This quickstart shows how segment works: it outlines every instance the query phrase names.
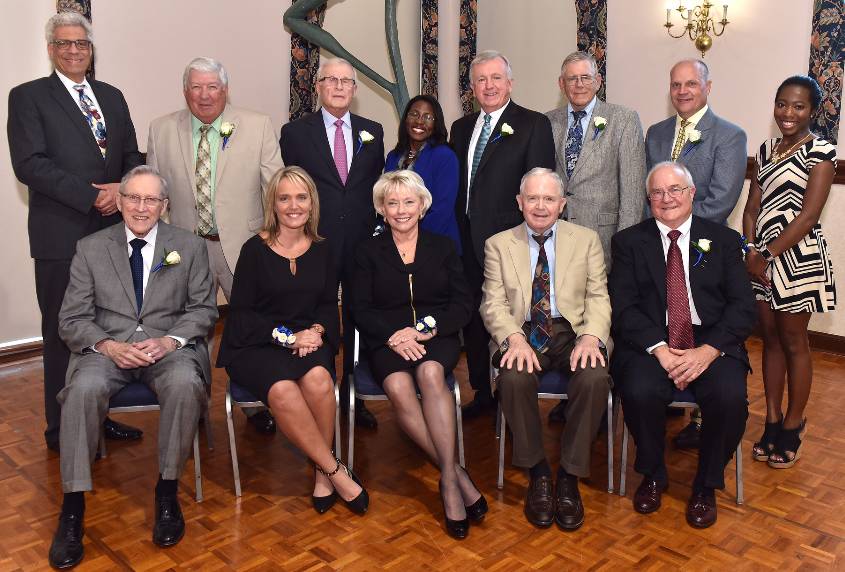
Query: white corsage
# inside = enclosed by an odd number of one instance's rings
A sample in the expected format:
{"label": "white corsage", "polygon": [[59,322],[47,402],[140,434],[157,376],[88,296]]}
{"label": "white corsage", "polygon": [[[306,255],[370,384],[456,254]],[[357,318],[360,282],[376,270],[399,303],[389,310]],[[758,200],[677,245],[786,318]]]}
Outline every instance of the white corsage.
{"label": "white corsage", "polygon": [[291,348],[296,340],[295,334],[289,329],[283,326],[278,326],[272,330],[272,338],[273,342],[284,347]]}
{"label": "white corsage", "polygon": [[222,149],[225,150],[228,142],[233,133],[235,128],[235,124],[228,122],[222,122],[220,129],[220,133],[223,138],[222,145]]}
{"label": "white corsage", "polygon": [[606,127],[607,123],[607,119],[603,117],[599,116],[594,116],[593,119],[594,131],[593,140],[595,140],[598,136]]}
{"label": "white corsage", "polygon": [[181,257],[178,251],[174,251],[166,252],[162,259],[150,272],[156,272],[162,268],[166,266],[170,266],[178,264],[181,262]]}
{"label": "white corsage", "polygon": [[427,334],[432,332],[437,328],[437,323],[434,317],[430,315],[428,315],[418,319],[415,325],[415,329],[420,333]]}

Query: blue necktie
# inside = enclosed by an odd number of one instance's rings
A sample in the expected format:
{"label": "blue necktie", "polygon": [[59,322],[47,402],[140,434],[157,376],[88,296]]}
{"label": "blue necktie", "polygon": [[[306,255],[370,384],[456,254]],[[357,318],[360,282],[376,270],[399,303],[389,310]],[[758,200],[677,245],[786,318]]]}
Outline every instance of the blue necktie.
{"label": "blue necktie", "polygon": [[141,250],[147,243],[145,240],[136,238],[130,241],[132,249],[132,253],[129,259],[132,276],[138,311],[140,315],[143,299],[143,260]]}
{"label": "blue necktie", "polygon": [[585,116],[586,112],[582,111],[573,111],[572,114],[574,118],[572,123],[568,131],[567,140],[565,151],[566,168],[567,180],[571,177],[578,159],[581,150],[583,133],[581,125],[581,118]]}
{"label": "blue necktie", "polygon": [[467,193],[467,201],[466,212],[469,213],[469,197],[473,182],[479,165],[491,133],[491,122],[492,116],[488,114],[485,114],[482,128],[474,150],[471,173]]}

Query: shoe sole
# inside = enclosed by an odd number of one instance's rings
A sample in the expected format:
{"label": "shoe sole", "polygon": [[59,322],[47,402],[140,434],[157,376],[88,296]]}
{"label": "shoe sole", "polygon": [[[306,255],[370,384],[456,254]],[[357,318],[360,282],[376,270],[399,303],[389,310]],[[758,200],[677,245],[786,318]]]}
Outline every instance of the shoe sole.
{"label": "shoe sole", "polygon": [[80,558],[72,562],[61,566],[50,563],[50,566],[55,569],[63,570],[72,568],[78,565],[84,558],[84,553]]}
{"label": "shoe sole", "polygon": [[556,518],[555,517],[555,522],[559,528],[565,531],[569,532],[574,531],[580,528],[584,524],[585,518],[582,516],[581,520],[575,524],[565,524]]}
{"label": "shoe sole", "polygon": [[173,541],[168,543],[159,543],[153,540],[154,544],[162,548],[166,548],[174,546],[180,542],[184,537],[185,532],[184,527],[179,537]]}
{"label": "shoe sole", "polygon": [[713,522],[706,524],[699,524],[687,519],[687,523],[692,527],[698,529],[705,529],[710,527],[714,525],[716,521],[714,520]]}
{"label": "shoe sole", "polygon": [[[799,449],[795,452],[795,456],[790,460],[786,461],[782,463],[777,463],[767,459],[768,466],[775,469],[787,469],[793,467],[801,457],[800,444]],[[803,422],[804,426],[799,434],[799,438],[802,442],[806,435],[807,431],[806,422],[806,417]]]}

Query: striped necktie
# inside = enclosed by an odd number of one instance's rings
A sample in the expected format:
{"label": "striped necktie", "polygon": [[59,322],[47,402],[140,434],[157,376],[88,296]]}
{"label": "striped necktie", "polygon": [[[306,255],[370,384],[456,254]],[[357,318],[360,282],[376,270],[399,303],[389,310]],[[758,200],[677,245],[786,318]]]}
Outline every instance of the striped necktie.
{"label": "striped necktie", "polygon": [[467,214],[469,211],[469,197],[476,173],[491,133],[491,122],[492,116],[489,114],[485,114],[482,128],[474,150],[472,165],[469,183],[467,191]]}

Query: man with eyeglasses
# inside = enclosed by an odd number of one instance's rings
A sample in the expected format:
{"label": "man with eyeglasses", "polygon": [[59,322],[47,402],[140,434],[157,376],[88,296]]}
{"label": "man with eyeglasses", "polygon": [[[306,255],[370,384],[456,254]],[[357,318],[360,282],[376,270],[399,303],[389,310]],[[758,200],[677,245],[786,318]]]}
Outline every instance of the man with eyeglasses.
{"label": "man with eyeglasses", "polygon": [[674,400],[675,390],[690,391],[700,408],[703,419],[698,465],[686,511],[687,523],[696,528],[707,528],[716,522],[715,490],[724,488],[724,470],[744,433],[747,414],[746,378],[750,368],[744,343],[756,322],[755,300],[742,258],[740,237],[736,231],[693,214],[694,198],[698,192],[688,169],[680,163],[660,162],[649,172],[646,184],[652,218],[617,233],[612,240],[613,269],[608,283],[612,309],[612,334],[616,344],[610,363],[613,380],[622,398],[625,421],[636,444],[635,470],[644,476],[632,499],[635,511],[645,514],[657,511],[669,482],[664,459],[666,407]]}
{"label": "man with eyeglasses", "polygon": [[58,396],[62,404],[60,462],[63,500],[58,527],[49,550],[49,563],[56,568],[70,568],[82,560],[84,553],[83,541],[84,493],[92,490],[91,464],[97,451],[99,431],[110,397],[130,383],[145,383],[156,393],[160,406],[158,440],[158,482],[155,488],[155,514],[152,541],[161,548],[178,544],[186,528],[178,500],[178,482],[191,448],[206,398],[206,385],[211,382],[209,354],[205,339],[218,315],[205,243],[192,233],[159,221],[168,203],[167,183],[155,169],[142,164],[126,174],[121,182],[117,203],[123,222],[79,240],[71,266],[71,277],[59,316],[59,333],[72,352],[67,385]]}
{"label": "man with eyeglasses", "polygon": [[[263,194],[271,178],[283,165],[275,133],[269,116],[228,104],[228,75],[222,63],[211,58],[199,57],[192,60],[185,68],[182,79],[183,92],[187,107],[154,120],[150,126],[147,150],[147,164],[158,169],[170,185],[170,222],[203,238],[207,248],[216,290],[221,289],[226,299],[230,299],[234,272],[243,242],[262,229],[264,223]],[[276,432],[275,420],[266,408],[250,408],[244,410],[251,426],[260,433],[271,434]]]}
{"label": "man with eyeglasses", "polygon": [[[118,183],[125,172],[143,162],[137,147],[136,135],[127,104],[121,92],[113,86],[85,77],[93,56],[93,32],[88,19],[76,12],[60,12],[48,20],[46,27],[47,51],[54,68],[54,74],[19,85],[10,91],[7,130],[12,166],[18,179],[28,187],[29,201],[28,221],[30,252],[35,262],[36,293],[42,320],[45,418],[47,427],[44,434],[48,449],[59,450],[60,407],[56,397],[64,386],[70,351],[58,336],[58,315],[69,277],[71,259],[79,239],[119,221],[116,204]],[[107,439],[139,439],[142,431],[106,419],[104,430]]]}
{"label": "man with eyeglasses", "polygon": [[[280,140],[282,157],[286,166],[296,165],[304,168],[316,183],[320,206],[319,234],[331,242],[338,277],[342,286],[344,360],[340,394],[342,403],[348,396],[347,382],[353,366],[354,325],[348,310],[352,284],[348,281],[352,273],[357,245],[373,233],[377,221],[372,198],[372,189],[384,166],[383,128],[380,124],[349,112],[357,89],[357,74],[349,62],[340,58],[321,59],[316,89],[322,106],[320,110],[282,126]],[[375,428],[378,422],[361,401],[357,401],[355,423],[366,428]],[[341,412],[349,409],[341,403]]]}

